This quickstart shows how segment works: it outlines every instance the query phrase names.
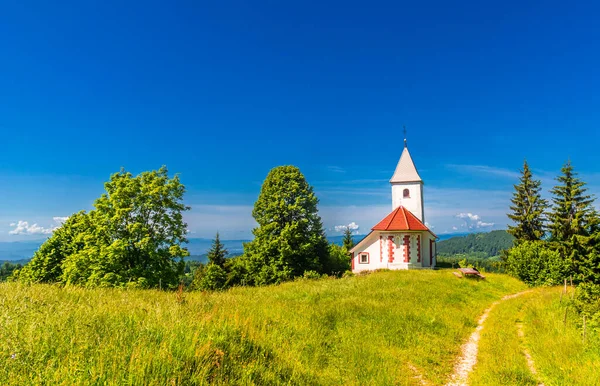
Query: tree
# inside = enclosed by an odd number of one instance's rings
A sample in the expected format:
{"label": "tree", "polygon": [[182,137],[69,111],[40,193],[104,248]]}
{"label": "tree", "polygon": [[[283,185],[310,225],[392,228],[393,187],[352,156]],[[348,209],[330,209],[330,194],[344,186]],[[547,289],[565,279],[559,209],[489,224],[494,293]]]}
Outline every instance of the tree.
{"label": "tree", "polygon": [[507,215],[516,225],[508,225],[508,232],[515,237],[515,242],[542,240],[545,233],[545,213],[549,203],[541,197],[541,181],[533,179],[532,174],[526,161],[524,161],[523,169],[519,180],[519,184],[514,185],[515,191],[511,200],[512,204],[510,207],[512,213]]}
{"label": "tree", "polygon": [[561,169],[561,175],[555,179],[560,183],[550,191],[554,196],[552,200],[554,205],[549,216],[551,240],[558,242],[570,242],[573,236],[577,235],[582,236],[588,236],[594,231],[597,226],[596,220],[597,216],[592,205],[594,200],[592,196],[586,194],[587,189],[584,182],[579,179],[570,162],[569,160]]}
{"label": "tree", "polygon": [[552,189],[554,205],[550,214],[550,229],[551,235],[550,239],[555,247],[565,259],[569,260],[575,280],[587,280],[597,276],[600,269],[598,265],[598,236],[600,220],[598,214],[593,206],[594,198],[586,193],[585,182],[578,178],[569,160],[561,170],[561,174],[556,180],[560,183]]}
{"label": "tree", "polygon": [[162,166],[158,171],[144,172],[136,176],[123,170],[112,175],[105,185],[106,193],[95,201],[95,209],[87,213],[80,212],[70,217],[39,249],[30,263],[21,270],[19,277],[26,281],[41,282],[58,282],[91,286],[123,286],[158,287],[161,282],[164,287],[175,287],[183,273],[184,266],[183,257],[190,254],[181,244],[186,243],[186,225],[183,221],[182,212],[189,209],[183,203],[184,188],[177,175],[169,179],[167,168]]}
{"label": "tree", "polygon": [[213,241],[211,248],[208,252],[207,257],[210,263],[215,264],[221,267],[223,267],[226,261],[226,256],[228,255],[228,251],[226,250],[224,245],[220,241],[219,233],[217,232],[215,239]]}
{"label": "tree", "polygon": [[214,263],[210,263],[205,267],[203,267],[196,270],[192,284],[192,288],[200,290],[207,290],[212,291],[224,289],[226,286],[227,277],[227,273],[222,266],[218,265]]}
{"label": "tree", "polygon": [[352,233],[349,226],[346,226],[344,232],[343,245],[346,250],[346,251],[350,251],[354,245],[354,241],[352,235]]}
{"label": "tree", "polygon": [[348,251],[345,246],[340,246],[333,243],[329,245],[329,256],[323,266],[323,273],[330,275],[341,276],[345,272],[351,268],[351,261],[349,256]]}
{"label": "tree", "polygon": [[317,208],[318,200],[309,184],[298,168],[293,166],[280,166],[271,170],[264,182],[259,196],[254,206],[253,215],[258,225],[253,231],[254,240],[244,245],[247,257],[248,283],[258,285],[276,283],[300,276],[307,270],[321,271],[329,253],[327,242]]}
{"label": "tree", "polygon": [[509,250],[505,261],[507,272],[517,277],[521,280],[530,285],[559,285],[570,272],[569,262],[561,257],[559,252],[549,246],[548,242],[542,241],[523,241]]}

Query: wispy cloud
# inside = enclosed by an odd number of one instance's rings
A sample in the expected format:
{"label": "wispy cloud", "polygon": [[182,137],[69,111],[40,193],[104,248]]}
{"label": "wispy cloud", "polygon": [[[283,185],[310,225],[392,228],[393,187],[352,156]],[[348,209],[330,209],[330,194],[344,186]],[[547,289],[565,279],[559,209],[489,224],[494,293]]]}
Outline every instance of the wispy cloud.
{"label": "wispy cloud", "polygon": [[331,166],[327,166],[327,169],[332,172],[337,173],[346,173],[346,170],[339,166],[329,165]]}
{"label": "wispy cloud", "polygon": [[502,177],[514,179],[518,179],[520,175],[518,171],[501,168],[485,165],[476,165],[454,164],[446,164],[445,167],[460,173],[470,174],[487,175],[497,176]]}

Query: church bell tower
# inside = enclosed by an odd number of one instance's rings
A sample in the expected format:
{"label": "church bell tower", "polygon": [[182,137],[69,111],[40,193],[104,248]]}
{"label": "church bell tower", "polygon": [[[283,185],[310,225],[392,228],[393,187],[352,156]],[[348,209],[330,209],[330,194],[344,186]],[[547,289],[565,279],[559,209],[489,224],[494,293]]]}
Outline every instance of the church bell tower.
{"label": "church bell tower", "polygon": [[390,180],[392,191],[392,209],[402,206],[406,208],[420,220],[425,224],[423,198],[423,181],[419,175],[408,150],[406,138],[404,140],[404,148],[394,173]]}

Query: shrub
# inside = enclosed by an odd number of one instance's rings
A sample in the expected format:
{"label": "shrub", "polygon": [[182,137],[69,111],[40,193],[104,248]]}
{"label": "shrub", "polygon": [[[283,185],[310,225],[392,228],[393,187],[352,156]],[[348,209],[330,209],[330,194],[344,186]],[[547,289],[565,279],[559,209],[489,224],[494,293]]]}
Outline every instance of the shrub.
{"label": "shrub", "polygon": [[596,284],[588,282],[580,283],[576,288],[574,304],[579,313],[587,318],[587,328],[590,330],[600,334],[600,284]]}
{"label": "shrub", "polygon": [[506,268],[509,273],[515,276],[531,286],[548,285],[559,285],[570,272],[570,264],[568,260],[563,259],[558,251],[551,249],[547,243],[543,241],[524,241],[509,250],[506,257]]}
{"label": "shrub", "polygon": [[[194,288],[201,290],[220,290],[226,287],[227,276],[227,272],[220,266],[216,264],[209,263],[195,278]],[[197,272],[201,270],[198,268]]]}
{"label": "shrub", "polygon": [[329,254],[325,260],[323,266],[323,272],[330,275],[340,276],[344,272],[350,269],[350,258],[348,252],[346,248],[335,244],[329,244]]}
{"label": "shrub", "polygon": [[303,279],[319,279],[323,276],[317,272],[313,270],[306,270],[303,275]]}

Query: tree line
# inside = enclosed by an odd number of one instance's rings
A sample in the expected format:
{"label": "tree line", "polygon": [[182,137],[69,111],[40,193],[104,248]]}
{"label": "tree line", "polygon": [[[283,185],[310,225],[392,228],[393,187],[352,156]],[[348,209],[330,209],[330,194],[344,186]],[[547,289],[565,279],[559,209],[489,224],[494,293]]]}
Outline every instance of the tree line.
{"label": "tree line", "polygon": [[578,308],[592,318],[591,323],[600,327],[600,217],[594,205],[596,198],[589,194],[585,183],[574,169],[569,160],[564,164],[559,175],[556,179],[557,183],[550,191],[552,197],[550,202],[541,196],[542,185],[540,180],[534,178],[531,170],[525,161],[511,201],[509,217],[515,224],[509,226],[508,232],[515,237],[514,245],[502,255],[507,271],[530,285],[559,285],[567,278],[578,285],[577,292]]}
{"label": "tree line", "polygon": [[123,170],[110,176],[104,186],[105,192],[95,201],[93,210],[75,213],[45,241],[35,253],[30,262],[13,273],[12,279],[35,283],[55,283],[93,287],[176,288],[184,279],[186,270],[194,269],[192,287],[203,290],[216,290],[238,285],[261,285],[281,283],[299,277],[319,277],[323,275],[340,275],[350,268],[349,250],[353,244],[351,231],[346,229],[343,247],[328,243],[318,211],[318,198],[298,168],[293,166],[280,166],[271,170],[265,179],[252,213],[258,225],[253,231],[254,239],[244,245],[244,254],[230,259],[218,233],[208,254],[209,263],[205,265],[186,265],[183,258],[190,255],[186,247],[187,224],[183,221],[183,213],[190,209],[183,202],[185,188],[177,175],[170,178],[166,167],[134,176]]}

